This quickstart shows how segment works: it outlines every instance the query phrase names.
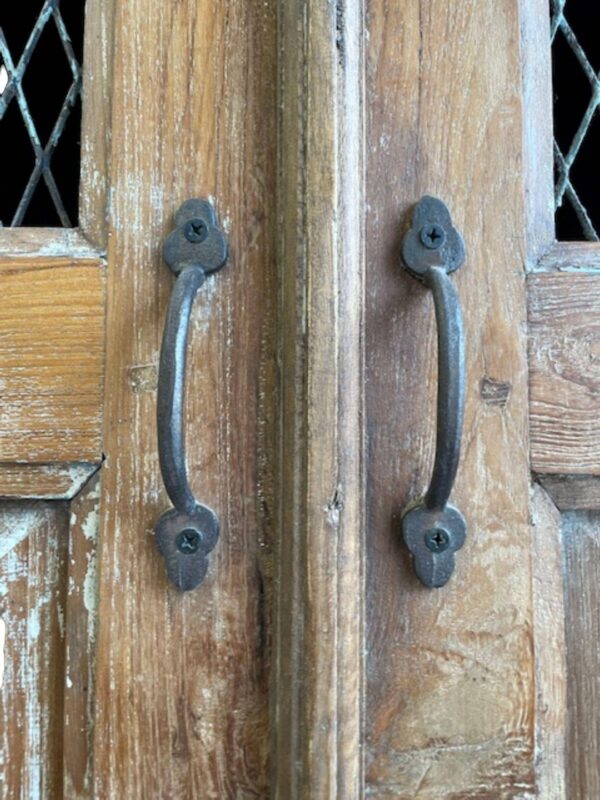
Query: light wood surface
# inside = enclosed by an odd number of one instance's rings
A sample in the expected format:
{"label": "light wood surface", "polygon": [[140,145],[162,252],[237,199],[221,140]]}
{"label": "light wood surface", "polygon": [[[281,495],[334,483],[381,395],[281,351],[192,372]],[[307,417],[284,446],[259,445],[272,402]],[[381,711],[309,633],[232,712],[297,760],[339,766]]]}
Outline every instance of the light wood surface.
{"label": "light wood surface", "polygon": [[[195,2],[187,0],[173,4],[135,0],[118,4],[115,17],[108,270],[107,357],[99,567],[99,623],[96,668],[94,762],[96,796],[126,798],[214,797],[267,797],[269,781],[269,675],[273,449],[275,445],[275,224],[276,16],[273,4]],[[193,196],[213,196],[221,221],[231,236],[228,265],[204,284],[194,305],[187,371],[186,433],[188,462],[193,489],[220,515],[221,531],[206,579],[196,591],[183,595],[169,585],[152,536],[154,522],[169,505],[159,474],[156,438],[156,383],[153,379],[173,276],[161,259],[162,243],[180,203]]]}
{"label": "light wood surface", "polygon": [[[369,4],[367,60],[368,89],[367,256],[366,400],[368,426],[367,585],[367,681],[365,731],[368,793],[376,798],[513,797],[533,792],[535,698],[531,631],[533,623],[527,425],[527,386],[522,108],[519,5],[509,2],[407,2],[392,4],[377,0]],[[399,246],[410,206],[427,192],[445,200],[466,240],[467,262],[453,277],[464,311],[467,363],[465,431],[462,456],[452,500],[467,518],[468,536],[452,579],[444,589],[429,591],[417,583],[401,540],[400,513],[405,504],[422,493],[429,479],[435,438],[435,349],[433,307],[428,291],[400,268]]]}
{"label": "light wood surface", "polygon": [[528,282],[529,351],[531,466],[537,473],[593,476],[600,474],[600,275],[552,272],[530,275]]}
{"label": "light wood surface", "polygon": [[38,257],[29,259],[0,257],[0,283],[2,298],[0,305],[0,385],[3,389],[0,413],[0,463],[100,462],[102,451],[101,435],[104,352],[104,273],[101,261]]}
{"label": "light wood surface", "polygon": [[553,123],[552,64],[550,41],[551,36],[549,7],[546,0],[528,0],[520,9],[520,41],[523,101],[522,110],[523,138],[523,170],[525,182],[525,217],[523,221],[527,240],[527,247],[524,253],[528,270],[539,268],[546,254],[553,249],[555,241],[555,223]]}

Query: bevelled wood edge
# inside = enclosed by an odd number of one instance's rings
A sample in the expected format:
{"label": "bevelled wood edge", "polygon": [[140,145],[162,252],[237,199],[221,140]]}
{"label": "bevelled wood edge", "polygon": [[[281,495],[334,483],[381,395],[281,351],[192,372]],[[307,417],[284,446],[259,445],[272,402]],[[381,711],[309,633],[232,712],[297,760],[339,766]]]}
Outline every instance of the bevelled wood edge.
{"label": "bevelled wood edge", "polygon": [[566,796],[566,758],[567,688],[562,550],[560,533],[561,515],[551,499],[541,486],[534,484],[532,501],[533,547],[534,646],[537,696],[535,720],[536,760],[536,772],[538,796],[547,800],[563,800]]}
{"label": "bevelled wood edge", "polygon": [[535,268],[535,272],[570,271],[587,271],[600,270],[600,242],[573,242],[554,242],[542,256]]}
{"label": "bevelled wood edge", "polygon": [[114,0],[88,0],[86,4],[83,69],[83,90],[79,219],[80,228],[88,239],[102,249],[106,248],[107,232],[107,204],[110,175],[110,125],[112,110],[112,90]]}
{"label": "bevelled wood edge", "polygon": [[363,539],[364,489],[362,475],[362,331],[364,303],[363,209],[364,201],[363,67],[364,13],[362,0],[334,3],[287,1],[279,3],[280,101],[278,176],[280,295],[281,430],[279,458],[277,581],[273,682],[272,731],[273,797],[292,800],[301,797],[362,798],[361,711],[363,683]]}
{"label": "bevelled wood edge", "polygon": [[560,511],[583,510],[595,511],[600,510],[600,475],[583,475],[565,474],[547,475],[538,474],[535,479],[545,490]]}
{"label": "bevelled wood edge", "polygon": [[71,463],[23,464],[12,464],[0,463],[0,499],[70,500],[76,497],[92,476],[100,467],[99,463],[75,462]]}
{"label": "bevelled wood edge", "polygon": [[103,254],[97,247],[93,245],[79,229],[37,228],[0,228],[0,259],[6,258],[11,260],[26,259],[30,261],[63,258],[75,261],[80,260],[98,260]]}

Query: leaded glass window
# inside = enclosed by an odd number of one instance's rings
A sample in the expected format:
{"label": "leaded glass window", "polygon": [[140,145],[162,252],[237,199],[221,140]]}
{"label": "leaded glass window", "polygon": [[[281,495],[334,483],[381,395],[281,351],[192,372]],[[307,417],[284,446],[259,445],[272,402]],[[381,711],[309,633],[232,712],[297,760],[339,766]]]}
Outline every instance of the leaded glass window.
{"label": "leaded glass window", "polygon": [[81,70],[83,39],[84,0],[29,0],[21,3],[2,2],[0,10],[0,151],[2,155],[2,191],[0,195],[0,222],[5,226],[71,227],[77,224],[80,150],[81,98]]}
{"label": "leaded glass window", "polygon": [[597,3],[584,0],[551,0],[552,21],[551,25],[553,72],[556,229],[558,240],[583,240],[598,241],[600,232],[600,79],[600,48],[598,30],[600,15]]}

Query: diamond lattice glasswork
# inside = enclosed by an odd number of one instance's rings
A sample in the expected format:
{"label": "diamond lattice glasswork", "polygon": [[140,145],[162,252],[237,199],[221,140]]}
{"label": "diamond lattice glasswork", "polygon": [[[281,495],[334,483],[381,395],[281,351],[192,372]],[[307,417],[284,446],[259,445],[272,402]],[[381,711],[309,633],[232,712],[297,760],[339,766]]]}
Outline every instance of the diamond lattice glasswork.
{"label": "diamond lattice glasswork", "polygon": [[589,4],[582,0],[551,0],[551,25],[553,69],[554,108],[555,198],[557,233],[559,239],[599,241],[600,227],[600,160],[597,155],[600,142],[600,48],[598,44],[597,25],[593,24],[593,3]]}
{"label": "diamond lattice glasswork", "polygon": [[81,92],[80,54],[83,22],[84,0],[70,0],[61,4],[59,0],[30,0],[24,4],[6,4],[0,11],[0,157],[3,163],[3,195],[0,201],[0,222],[6,226],[37,225],[70,227],[76,222],[79,169],[79,135]]}

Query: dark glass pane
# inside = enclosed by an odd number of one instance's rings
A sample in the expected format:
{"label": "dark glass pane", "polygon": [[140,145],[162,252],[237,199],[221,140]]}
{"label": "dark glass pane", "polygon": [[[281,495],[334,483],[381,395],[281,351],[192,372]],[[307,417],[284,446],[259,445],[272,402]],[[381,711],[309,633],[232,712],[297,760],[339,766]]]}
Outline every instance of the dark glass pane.
{"label": "dark glass pane", "polygon": [[588,79],[580,63],[561,30],[559,28],[553,46],[553,86],[554,108],[554,135],[562,153],[567,153],[592,97],[592,90]]}
{"label": "dark glass pane", "polygon": [[555,32],[552,45],[555,145],[557,150],[555,175],[556,183],[556,230],[558,240],[598,240],[600,231],[600,163],[597,156],[600,146],[600,82],[598,76],[600,65],[600,38],[598,32],[600,21],[600,4],[577,0],[568,0],[561,6],[560,0],[550,0]]}
{"label": "dark glass pane", "polygon": [[3,158],[2,183],[3,190],[0,194],[0,220],[3,225],[72,226],[77,224],[80,160],[81,89],[80,67],[83,45],[84,0],[29,0],[22,4],[4,3],[0,4],[0,152]]}

